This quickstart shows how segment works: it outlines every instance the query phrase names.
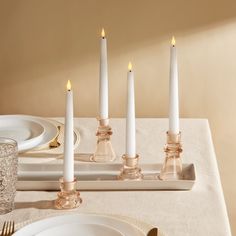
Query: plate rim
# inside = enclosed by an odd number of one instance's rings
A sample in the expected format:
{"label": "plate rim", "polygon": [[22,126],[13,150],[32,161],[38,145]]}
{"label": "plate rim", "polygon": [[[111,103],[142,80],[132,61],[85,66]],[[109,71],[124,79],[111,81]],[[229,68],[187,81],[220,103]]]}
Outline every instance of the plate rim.
{"label": "plate rim", "polygon": [[[19,118],[31,121],[37,123],[42,126],[44,130],[43,135],[40,141],[40,142],[33,146],[29,148],[21,150],[19,150],[19,152],[23,152],[30,151],[34,149],[39,149],[46,146],[48,144],[59,134],[59,131],[56,125],[51,121],[47,118],[42,117],[38,116],[34,116],[21,114],[13,114],[11,115],[0,115],[0,119],[1,117],[4,118]],[[55,131],[56,131],[54,135],[47,142],[43,142],[45,134],[47,134],[47,130],[45,124],[46,123],[50,125],[50,126],[55,128],[54,132]]]}
{"label": "plate rim", "polygon": [[[108,225],[103,224],[89,223],[82,223],[78,225],[93,225],[100,226],[111,229],[112,230],[119,233],[121,236],[125,236],[117,229],[115,229],[115,228]],[[72,222],[65,222],[65,223],[51,227],[44,230],[36,234],[40,234],[40,236],[42,232],[43,233],[51,229],[57,228],[62,226],[69,225],[75,225],[78,223]]]}
{"label": "plate rim", "polygon": [[[136,236],[145,236],[145,233],[142,231],[143,230],[134,224],[122,219],[116,217],[111,215],[97,214],[91,213],[76,213],[74,214],[60,215],[48,217],[46,218],[40,219],[32,223],[25,226],[14,233],[13,236],[18,236],[22,235],[22,231],[21,233],[22,230],[24,234],[28,232],[24,232],[25,230],[26,229],[31,226],[38,228],[36,229],[41,228],[37,225],[39,224],[43,224],[47,223],[48,220],[55,220],[58,218],[66,220],[67,218],[71,220],[71,222],[74,222],[73,218],[74,219],[77,217],[90,217],[107,219],[117,223],[117,222],[121,222],[121,224],[126,225],[134,230],[140,234]],[[122,232],[121,229],[123,230],[123,228],[117,228],[109,225],[109,227],[111,227],[117,230],[122,234],[126,235],[126,233]],[[32,232],[35,234],[42,232],[44,230],[37,232]],[[25,236],[30,236],[31,235],[27,235]],[[126,236],[130,236],[132,235],[128,235]],[[72,217],[73,219],[70,218]],[[97,223],[100,224],[102,223]]]}
{"label": "plate rim", "polygon": [[[35,121],[36,120],[30,120],[23,117],[20,118],[22,119],[17,119],[17,117],[12,115],[1,115],[0,118],[0,120],[9,119],[9,118],[13,120],[15,119],[16,120],[20,123],[20,122],[25,123],[29,122],[30,123],[39,126],[37,127],[41,127],[41,130],[37,137],[35,136],[26,140],[21,141],[19,142],[13,138],[11,138],[17,142],[19,152],[23,151],[28,150],[38,145],[42,140],[44,133],[45,135],[45,130],[44,126],[40,123]],[[29,124],[29,127],[24,126],[27,128],[31,127],[30,126]]]}

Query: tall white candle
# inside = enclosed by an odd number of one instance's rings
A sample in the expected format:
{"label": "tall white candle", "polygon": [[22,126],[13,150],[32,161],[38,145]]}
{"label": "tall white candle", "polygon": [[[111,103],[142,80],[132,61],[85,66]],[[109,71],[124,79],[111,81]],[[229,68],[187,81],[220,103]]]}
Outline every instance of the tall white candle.
{"label": "tall white candle", "polygon": [[175,38],[173,37],[172,39],[170,53],[170,72],[169,91],[169,132],[173,134],[178,134],[179,132],[179,105],[178,86],[178,71],[177,58],[175,42]]}
{"label": "tall white candle", "polygon": [[70,182],[74,181],[74,147],[73,140],[74,142],[73,125],[73,92],[71,89],[71,85],[70,80],[68,80],[67,87],[66,106],[65,123],[64,142],[64,171],[63,175],[65,183],[66,182]]}
{"label": "tall white candle", "polygon": [[107,56],[107,42],[104,29],[102,29],[101,36],[101,42],[100,61],[100,71],[99,90],[99,108],[100,118],[103,119],[107,119],[108,117],[108,75]]}
{"label": "tall white candle", "polygon": [[136,139],[135,120],[135,103],[134,84],[134,74],[132,70],[132,65],[130,62],[128,66],[127,83],[127,109],[126,128],[126,155],[131,158],[134,158],[136,155]]}

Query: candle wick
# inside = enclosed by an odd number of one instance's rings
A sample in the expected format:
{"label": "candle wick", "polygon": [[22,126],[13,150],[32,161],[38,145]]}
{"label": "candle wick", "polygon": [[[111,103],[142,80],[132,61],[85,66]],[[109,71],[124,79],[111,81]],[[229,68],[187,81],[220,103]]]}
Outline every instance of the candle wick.
{"label": "candle wick", "polygon": [[105,37],[102,37],[102,39],[105,39]]}

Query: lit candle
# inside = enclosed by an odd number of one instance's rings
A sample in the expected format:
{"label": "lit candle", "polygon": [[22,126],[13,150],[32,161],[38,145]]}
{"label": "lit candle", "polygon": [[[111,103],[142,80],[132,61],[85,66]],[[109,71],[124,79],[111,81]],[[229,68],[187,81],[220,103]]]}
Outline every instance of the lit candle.
{"label": "lit candle", "polygon": [[178,134],[179,132],[179,106],[178,87],[178,73],[177,58],[175,42],[175,38],[173,37],[172,39],[170,53],[170,72],[169,91],[169,132],[173,134]]}
{"label": "lit candle", "polygon": [[100,71],[99,90],[99,106],[100,118],[103,119],[107,119],[108,117],[108,79],[107,52],[107,42],[104,29],[102,29],[101,36],[101,43],[100,62]]}
{"label": "lit candle", "polygon": [[135,103],[134,84],[134,74],[132,70],[132,65],[130,62],[128,66],[127,83],[127,109],[126,128],[126,155],[131,158],[134,158],[136,155],[136,144],[135,117]]}
{"label": "lit candle", "polygon": [[71,89],[71,85],[70,80],[68,80],[67,87],[66,106],[65,124],[64,141],[64,181],[66,182],[70,182],[74,181],[74,144],[73,125],[73,93]]}

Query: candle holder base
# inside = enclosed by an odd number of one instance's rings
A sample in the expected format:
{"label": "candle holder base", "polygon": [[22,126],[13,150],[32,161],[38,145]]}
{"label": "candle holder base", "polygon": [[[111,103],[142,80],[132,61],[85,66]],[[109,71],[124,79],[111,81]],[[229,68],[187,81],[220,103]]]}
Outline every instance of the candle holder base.
{"label": "candle holder base", "polygon": [[181,138],[181,133],[177,134],[171,134],[167,131],[167,143],[165,146],[164,150],[166,154],[165,160],[161,171],[158,177],[162,180],[179,180],[183,178],[182,173],[182,161],[180,155],[182,151]]}
{"label": "candle holder base", "polygon": [[95,153],[91,156],[92,161],[97,162],[111,162],[115,160],[116,156],[114,151],[112,145],[110,138],[112,134],[112,129],[109,125],[109,119],[98,119],[99,123],[99,124],[96,135],[97,137],[97,141]]}
{"label": "candle holder base", "polygon": [[118,177],[119,180],[141,180],[143,179],[143,175],[141,171],[141,169],[138,165],[139,155],[136,155],[136,156],[132,158],[127,156],[128,155],[124,155],[122,156],[123,160],[123,166],[121,170],[120,174]]}
{"label": "candle holder base", "polygon": [[61,191],[57,193],[58,198],[55,201],[55,208],[58,209],[71,209],[79,207],[82,202],[82,200],[80,196],[80,194],[76,189],[77,180],[76,179],[72,182],[66,182],[62,179],[64,178],[60,178],[60,185]]}

